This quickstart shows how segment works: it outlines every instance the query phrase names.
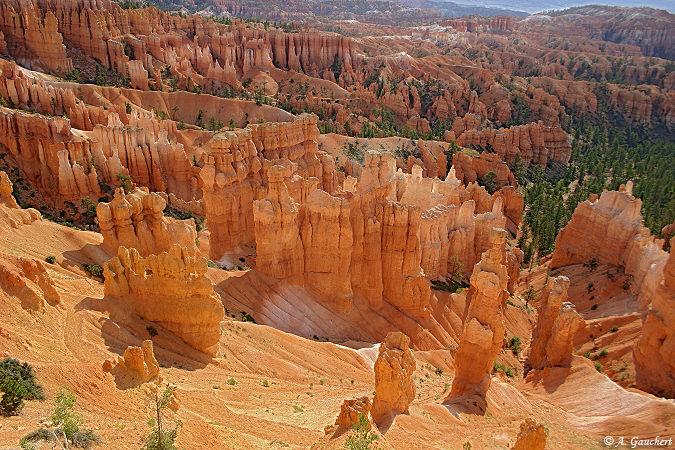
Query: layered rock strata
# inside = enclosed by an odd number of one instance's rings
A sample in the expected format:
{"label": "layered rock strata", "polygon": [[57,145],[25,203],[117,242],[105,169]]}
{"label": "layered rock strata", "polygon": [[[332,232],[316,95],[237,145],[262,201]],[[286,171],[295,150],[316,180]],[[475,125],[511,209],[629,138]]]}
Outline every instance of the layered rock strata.
{"label": "layered rock strata", "polygon": [[643,312],[643,328],[641,336],[633,350],[636,367],[636,383],[640,388],[658,395],[675,396],[675,380],[673,376],[673,333],[675,296],[674,267],[672,255],[663,250],[663,241],[653,236],[645,226],[641,217],[641,201],[632,195],[632,181],[616,191],[604,191],[599,198],[595,195],[577,206],[568,225],[562,229],[556,240],[556,249],[551,260],[551,268],[573,264],[595,262],[623,267],[626,274],[631,275],[638,292],[637,307]]}
{"label": "layered rock strata", "polygon": [[137,250],[119,247],[117,255],[104,266],[105,296],[128,302],[130,308],[144,319],[158,323],[181,338],[189,345],[208,354],[215,355],[217,345],[222,333],[220,323],[224,317],[223,305],[205,275],[207,270],[206,259],[197,257],[191,250],[175,244],[166,252],[142,258]]}

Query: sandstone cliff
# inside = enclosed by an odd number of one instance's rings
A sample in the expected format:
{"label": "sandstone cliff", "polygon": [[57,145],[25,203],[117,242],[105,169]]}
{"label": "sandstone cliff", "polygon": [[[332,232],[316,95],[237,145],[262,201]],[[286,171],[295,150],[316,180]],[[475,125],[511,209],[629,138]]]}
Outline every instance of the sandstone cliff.
{"label": "sandstone cliff", "polygon": [[641,201],[632,195],[632,181],[618,191],[606,191],[598,198],[594,196],[578,205],[569,223],[559,234],[556,240],[556,249],[551,260],[551,268],[572,264],[594,262],[624,267],[626,274],[631,275],[638,292],[638,307],[643,313],[644,320],[642,334],[634,349],[638,385],[649,392],[672,397],[674,382],[668,361],[672,360],[668,343],[672,338],[672,314],[675,295],[672,257],[663,250],[663,241],[656,238],[644,225],[640,214]]}
{"label": "sandstone cliff", "polygon": [[119,246],[118,256],[110,260],[104,267],[105,287],[105,295],[126,302],[135,313],[147,320],[156,322],[181,338],[191,346],[208,354],[215,355],[216,348],[222,332],[220,326],[224,313],[221,302],[205,275],[207,270],[206,259],[197,257],[192,251],[175,244],[166,252],[143,258],[136,249],[128,249]]}

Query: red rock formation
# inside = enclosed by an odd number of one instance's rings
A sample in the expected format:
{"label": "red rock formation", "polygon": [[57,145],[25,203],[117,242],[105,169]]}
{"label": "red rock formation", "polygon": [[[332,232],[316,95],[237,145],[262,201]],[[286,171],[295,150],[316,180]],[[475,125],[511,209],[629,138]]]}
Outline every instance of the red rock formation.
{"label": "red rock formation", "polygon": [[[211,233],[211,259],[218,259],[238,246],[254,239],[253,201],[264,198],[267,168],[274,165],[271,161],[277,161],[287,168],[284,177],[290,181],[297,174],[298,187],[292,193],[295,201],[303,201],[311,190],[310,185],[301,180],[313,177],[319,180],[319,186],[329,193],[336,188],[337,180],[333,164],[319,151],[315,140],[318,133],[316,116],[302,115],[291,123],[252,125],[241,131],[225,133],[216,137],[212,142],[212,151],[200,173],[205,211]],[[262,167],[267,159],[268,167]]]}
{"label": "red rock formation", "polygon": [[507,286],[507,290],[511,293],[515,292],[515,287],[519,280],[521,265],[524,259],[524,252],[520,249],[516,247],[512,247],[506,255],[506,262],[508,273],[509,278]]}
{"label": "red rock formation", "polygon": [[8,255],[1,255],[4,257],[0,261],[0,288],[9,295],[15,297],[21,301],[21,305],[25,309],[38,311],[44,309],[47,303],[53,306],[61,301],[60,296],[56,290],[52,279],[41,262],[37,260],[21,257],[16,257]]}
{"label": "red rock formation", "polygon": [[599,199],[592,198],[579,204],[567,226],[560,232],[556,240],[556,249],[551,260],[551,267],[595,261],[602,264],[609,264],[623,267],[626,274],[631,275],[638,290],[638,307],[644,314],[642,336],[634,348],[634,357],[636,364],[636,382],[643,389],[659,395],[675,396],[675,382],[672,375],[672,330],[675,323],[672,313],[675,300],[674,264],[672,256],[663,250],[663,242],[652,235],[644,225],[640,214],[642,202],[632,195],[632,181],[618,191],[604,191]]}
{"label": "red rock formation", "polygon": [[374,366],[375,376],[375,395],[372,406],[371,414],[375,423],[380,425],[397,414],[406,413],[410,404],[415,399],[415,386],[412,377],[416,367],[414,356],[409,347],[410,340],[405,334],[398,332],[389,332],[384,342],[380,345],[379,354]]}
{"label": "red rock formation", "polygon": [[143,256],[167,251],[176,244],[188,249],[195,249],[196,230],[194,220],[190,219],[181,221],[162,215],[167,202],[158,194],[149,192],[147,188],[141,188],[125,195],[122,187],[115,192],[114,199],[109,203],[102,202],[97,205],[96,212],[103,240],[103,247],[111,254],[115,255],[120,246],[136,249]]}
{"label": "red rock formation", "polygon": [[651,289],[650,304],[644,320],[641,337],[634,347],[633,351],[636,368],[636,383],[639,388],[669,398],[675,398],[675,257],[672,250],[675,246],[675,238],[671,238],[671,252],[665,265],[662,269],[652,268],[655,272],[658,283],[656,287]]}
{"label": "red rock formation", "polygon": [[494,228],[491,234],[491,248],[484,252],[479,263],[475,265],[470,281],[470,289],[467,296],[468,308],[463,332],[455,358],[455,376],[450,394],[451,398],[475,394],[484,397],[491,383],[491,374],[495,357],[499,354],[503,344],[505,329],[503,321],[503,313],[507,294],[506,289],[508,280],[507,269],[504,265],[506,230]]}
{"label": "red rock formation", "polygon": [[545,450],[546,446],[547,434],[544,425],[538,424],[532,419],[528,418],[521,424],[519,433],[515,444],[512,450]]}
{"label": "red rock formation", "polygon": [[472,146],[491,149],[505,161],[510,162],[514,161],[518,154],[523,161],[529,161],[545,165],[550,160],[567,164],[571,155],[571,145],[567,135],[560,126],[547,126],[540,121],[508,128],[502,128],[498,130],[487,128],[483,129],[469,128],[459,133],[455,132],[445,138],[449,140],[456,140],[458,144],[465,147]]}
{"label": "red rock formation", "polygon": [[37,220],[42,220],[41,214],[36,210],[32,208],[25,209],[21,209],[12,194],[13,190],[13,186],[8,176],[4,171],[0,171],[0,206],[4,206],[0,210],[0,218],[7,222],[11,228],[17,228],[23,224],[27,225],[32,223]]}
{"label": "red rock formation", "polygon": [[142,383],[150,381],[159,375],[159,365],[155,358],[153,348],[153,344],[151,340],[144,340],[141,347],[131,346],[127,347],[122,357],[118,357],[117,360],[106,360],[103,365],[103,370],[112,373],[116,376],[124,376],[136,380],[140,380]]}
{"label": "red rock formation", "polygon": [[537,322],[533,334],[529,358],[530,365],[534,369],[542,369],[546,367],[570,367],[575,334],[579,327],[583,325],[583,320],[575,310],[573,305],[567,301],[567,291],[569,284],[569,278],[560,276],[549,280],[539,308]]}
{"label": "red rock formation", "polygon": [[[556,239],[555,251],[550,262],[552,268],[573,264],[586,263],[594,259],[601,264],[609,264],[624,267],[626,272],[634,277],[637,286],[642,286],[646,276],[665,264],[667,253],[662,250],[662,242],[654,237],[644,225],[641,216],[641,200],[632,196],[632,182],[628,182],[627,186],[622,186],[619,191],[604,191],[598,200],[592,202],[588,200],[580,203],[577,207],[568,225],[561,230]],[[649,301],[640,300],[641,309],[645,308]]]}
{"label": "red rock formation", "polygon": [[476,182],[478,177],[482,178],[489,172],[494,172],[495,176],[494,180],[497,188],[501,188],[505,186],[512,186],[517,187],[517,183],[507,164],[503,162],[499,155],[492,153],[483,153],[476,157],[472,157],[463,152],[458,152],[453,155],[452,165],[455,169],[456,177],[465,184]]}
{"label": "red rock formation", "polygon": [[142,258],[136,249],[127,249],[119,246],[118,256],[110,260],[104,267],[105,287],[105,295],[126,302],[135,313],[147,320],[156,322],[181,338],[190,346],[214,356],[222,332],[220,326],[224,313],[220,299],[206,276],[207,266],[205,258],[199,258],[188,249],[175,245],[166,252]]}
{"label": "red rock formation", "polygon": [[345,400],[341,406],[341,409],[335,424],[344,429],[351,429],[352,425],[359,424],[359,415],[364,414],[367,420],[367,429],[370,430],[370,422],[369,417],[371,410],[371,403],[368,396],[364,396],[359,398],[349,400]]}
{"label": "red rock formation", "polygon": [[4,39],[11,44],[6,47],[15,59],[32,68],[40,70],[64,74],[73,70],[72,61],[66,57],[66,48],[63,42],[63,37],[58,31],[58,21],[52,11],[47,10],[44,15],[34,8],[34,3],[9,1],[0,5],[0,30],[4,35]]}

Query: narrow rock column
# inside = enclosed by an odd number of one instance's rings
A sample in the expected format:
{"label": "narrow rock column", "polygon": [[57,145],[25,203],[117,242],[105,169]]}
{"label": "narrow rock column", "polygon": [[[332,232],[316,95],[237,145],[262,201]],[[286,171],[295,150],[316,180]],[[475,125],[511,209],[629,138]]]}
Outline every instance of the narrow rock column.
{"label": "narrow rock column", "polygon": [[470,288],[467,300],[469,304],[463,332],[455,358],[455,375],[450,396],[452,398],[474,394],[484,396],[490,385],[494,360],[502,348],[505,331],[503,320],[504,307],[507,294],[506,290],[508,281],[507,268],[504,264],[506,231],[499,228],[493,228],[490,235],[490,248],[482,254],[481,261],[475,265],[470,281]]}
{"label": "narrow rock column", "polygon": [[384,342],[380,345],[379,354],[374,366],[375,376],[375,395],[372,406],[371,414],[374,421],[379,425],[398,413],[404,413],[408,411],[408,407],[415,397],[415,386],[412,378],[416,365],[413,353],[409,348],[410,338],[401,332],[388,332]]}

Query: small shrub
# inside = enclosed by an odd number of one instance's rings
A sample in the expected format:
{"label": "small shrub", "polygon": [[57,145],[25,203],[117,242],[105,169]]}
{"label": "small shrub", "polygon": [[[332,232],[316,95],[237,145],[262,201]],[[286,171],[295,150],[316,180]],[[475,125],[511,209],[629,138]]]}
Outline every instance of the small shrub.
{"label": "small shrub", "polygon": [[597,310],[598,306],[598,304],[594,304],[591,306],[591,310]]}
{"label": "small shrub", "polygon": [[603,367],[601,363],[595,362],[594,365],[597,371],[601,373],[603,372]]}
{"label": "small shrub", "polygon": [[95,277],[102,278],[103,278],[103,269],[100,265],[94,264],[89,264],[85,263],[84,265],[83,263],[83,268],[91,275]]}
{"label": "small shrub", "polygon": [[462,445],[462,449],[465,450],[471,450],[472,448],[471,442],[467,441]]}
{"label": "small shrub", "polygon": [[151,326],[147,326],[146,329],[151,337],[157,336],[158,334],[158,332],[154,326],[150,325]]}
{"label": "small shrub", "polygon": [[242,311],[241,310],[242,321],[247,322],[256,323],[254,319],[249,313]]}
{"label": "small shrub", "polygon": [[610,330],[610,332],[617,332],[619,330],[618,326],[613,326]]}
{"label": "small shrub", "polygon": [[439,367],[438,367],[434,369],[436,370],[435,371],[436,375],[441,376],[443,374],[443,370]]}
{"label": "small shrub", "polygon": [[54,255],[50,255],[45,258],[45,261],[50,264],[54,264],[56,261],[56,257]]}
{"label": "small shrub", "polygon": [[519,355],[521,343],[521,338],[518,336],[513,336],[508,342],[506,348],[512,350],[515,355]]}
{"label": "small shrub", "polygon": [[174,443],[178,433],[178,429],[182,426],[182,422],[176,419],[174,428],[165,431],[164,425],[165,417],[165,411],[168,410],[176,387],[167,385],[162,392],[161,388],[161,380],[157,379],[155,383],[151,385],[150,390],[146,395],[153,408],[152,414],[158,419],[153,418],[148,421],[148,426],[153,429],[152,433],[145,438],[146,443],[142,450],[176,450]]}
{"label": "small shrub", "polygon": [[237,384],[237,383],[235,379],[231,377],[231,378],[226,381],[227,384],[233,386]]}
{"label": "small shrub", "polygon": [[268,379],[267,381],[266,379],[262,381],[262,386],[267,388],[268,386],[269,388],[269,384]]}
{"label": "small shrub", "polygon": [[352,425],[352,429],[354,434],[347,437],[344,448],[352,450],[362,450],[369,449],[371,444],[378,439],[377,435],[370,433],[370,428],[366,414],[362,412],[358,417],[358,422]]}
{"label": "small shrub", "polygon": [[591,355],[590,351],[588,351],[584,353],[583,356],[588,359],[591,359]]}

